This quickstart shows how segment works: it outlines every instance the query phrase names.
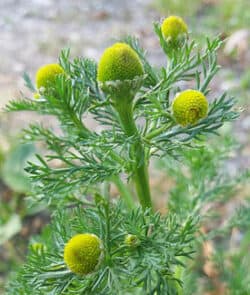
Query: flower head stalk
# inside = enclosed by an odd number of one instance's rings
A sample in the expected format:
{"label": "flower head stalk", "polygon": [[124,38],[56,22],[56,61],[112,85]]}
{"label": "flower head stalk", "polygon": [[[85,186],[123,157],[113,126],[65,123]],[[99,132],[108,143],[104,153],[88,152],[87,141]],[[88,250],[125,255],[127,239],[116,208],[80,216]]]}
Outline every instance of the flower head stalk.
{"label": "flower head stalk", "polygon": [[148,178],[147,163],[145,157],[144,148],[140,139],[133,115],[133,98],[141,86],[144,78],[144,72],[142,64],[138,55],[128,44],[122,43],[116,43],[104,51],[99,63],[97,76],[100,86],[105,93],[111,97],[111,102],[119,115],[120,123],[127,137],[135,136],[136,139],[134,144],[131,144],[131,155],[134,161],[134,171],[133,178],[136,188],[137,194],[141,204],[144,208],[152,206]]}

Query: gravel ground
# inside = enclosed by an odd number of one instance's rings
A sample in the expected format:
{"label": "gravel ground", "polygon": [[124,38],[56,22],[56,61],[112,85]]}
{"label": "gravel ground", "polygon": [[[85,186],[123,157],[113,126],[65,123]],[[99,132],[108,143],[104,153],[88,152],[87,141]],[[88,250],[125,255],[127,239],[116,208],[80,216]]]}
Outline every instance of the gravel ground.
{"label": "gravel ground", "polygon": [[[157,51],[157,41],[152,32],[151,22],[159,17],[156,13],[151,11],[148,0],[122,1],[117,0],[105,1],[79,1],[75,0],[71,1],[65,0],[56,1],[50,0],[24,0],[20,1],[2,0],[0,3],[0,34],[1,42],[0,55],[2,59],[0,66],[0,76],[1,100],[0,104],[4,105],[11,96],[16,94],[17,90],[22,88],[21,74],[26,71],[33,76],[37,68],[42,64],[50,62],[55,62],[61,49],[65,47],[71,47],[72,56],[81,55],[94,58],[98,58],[105,47],[109,44],[113,38],[118,38],[127,34],[134,34],[139,36],[143,36],[144,43],[150,51]],[[159,57],[155,53],[154,60],[159,62]]]}

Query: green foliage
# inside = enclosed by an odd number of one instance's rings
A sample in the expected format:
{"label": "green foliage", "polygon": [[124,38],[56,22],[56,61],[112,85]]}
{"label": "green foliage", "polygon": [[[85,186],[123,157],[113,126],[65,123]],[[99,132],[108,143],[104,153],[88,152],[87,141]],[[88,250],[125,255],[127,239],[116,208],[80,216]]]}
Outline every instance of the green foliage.
{"label": "green foliage", "polygon": [[196,0],[190,1],[190,0],[186,2],[186,5],[183,5],[183,1],[181,0],[155,0],[154,3],[155,7],[162,12],[164,12],[164,14],[173,15],[171,14],[177,15],[175,14],[180,15],[191,16],[195,15],[201,6],[201,2],[200,0]]}
{"label": "green foliage", "polygon": [[[67,196],[81,193],[92,185],[105,180],[109,180],[123,172],[130,174],[133,170],[133,160],[129,151],[129,147],[134,138],[128,138],[121,128],[118,115],[109,102],[109,98],[100,92],[96,80],[96,63],[88,59],[79,58],[70,63],[67,52],[63,50],[60,60],[71,79],[60,77],[56,80],[55,89],[58,96],[49,96],[36,101],[28,99],[11,102],[6,108],[9,111],[20,111],[27,110],[55,116],[60,123],[63,135],[58,136],[53,131],[42,126],[33,124],[25,132],[24,138],[28,141],[45,141],[51,152],[44,159],[38,156],[39,164],[29,163],[27,170],[31,175],[35,188],[36,198],[45,198],[51,203],[55,203]],[[234,120],[238,114],[232,110],[234,99],[223,94],[214,99],[209,108],[209,115],[197,124],[188,126],[184,128],[177,126],[171,113],[171,101],[175,94],[179,91],[178,82],[182,80],[195,80],[196,88],[207,95],[209,83],[218,70],[216,62],[216,51],[221,44],[218,38],[212,41],[207,40],[207,47],[203,50],[196,50],[194,42],[187,44],[169,60],[168,65],[154,72],[152,67],[145,60],[144,63],[148,76],[145,81],[145,85],[138,94],[134,107],[135,120],[139,118],[145,118],[145,123],[138,135],[147,148],[146,163],[153,154],[160,155],[168,153],[176,154],[180,148],[186,145],[190,145],[193,139],[199,139],[204,135],[214,133],[224,122]],[[88,129],[81,120],[87,112],[93,115],[97,122],[107,127],[98,133]],[[142,56],[143,52],[135,39],[127,38],[128,43]],[[48,165],[46,160],[50,161],[56,159],[61,162],[61,167],[55,168]],[[164,50],[165,42],[161,35],[158,26],[155,26]],[[202,66],[201,70],[197,70],[198,65]]]}
{"label": "green foliage", "polygon": [[[0,283],[0,293],[3,294],[4,287],[4,283],[7,279],[7,276],[10,270],[20,264],[23,254],[25,241],[23,240],[18,243],[18,251],[15,245],[16,241],[15,238],[20,232],[22,228],[22,221],[25,216],[31,213],[27,208],[25,204],[24,194],[30,189],[30,184],[28,176],[24,171],[25,163],[32,153],[33,147],[31,144],[27,145],[18,145],[14,142],[3,132],[2,137],[3,142],[5,143],[5,150],[0,152],[0,191],[1,189],[0,198],[1,199],[0,206]],[[6,149],[7,145],[10,149]]]}
{"label": "green foliage", "polygon": [[6,185],[6,195],[9,194],[10,196],[6,198],[10,200],[7,202],[3,200],[0,205],[0,245],[2,245],[11,238],[18,233],[21,229],[21,221],[22,215],[25,215],[27,213],[24,205],[23,198],[21,194],[27,193],[31,188],[30,182],[27,174],[24,170],[28,158],[30,159],[34,152],[34,146],[31,144],[26,144],[24,145],[17,145],[11,148],[8,152],[3,154],[0,172],[1,179],[4,183],[0,183],[1,187],[4,184],[4,188]]}
{"label": "green foliage", "polygon": [[[177,294],[175,290],[177,284],[182,283],[174,276],[178,265],[184,267],[181,258],[186,257],[190,258],[193,252],[192,245],[198,219],[190,215],[184,222],[174,215],[162,216],[158,213],[153,213],[150,209],[143,211],[140,207],[129,211],[122,203],[112,204],[98,195],[96,204],[92,207],[78,207],[65,210],[60,210],[55,214],[52,224],[46,229],[39,240],[45,247],[40,251],[34,250],[31,245],[28,261],[17,276],[11,280],[8,294],[31,294],[31,290],[33,295],[42,294],[172,294]],[[102,239],[104,246],[104,260],[96,272],[85,277],[77,276],[67,270],[63,258],[63,249],[66,242],[74,235],[83,232],[92,232]],[[127,234],[135,234],[141,243],[135,248],[129,247],[124,241]]]}
{"label": "green foliage", "polygon": [[249,178],[248,172],[244,171],[236,176],[225,173],[225,162],[230,159],[230,152],[237,147],[236,143],[231,137],[231,135],[225,135],[224,137],[220,136],[220,142],[216,139],[209,142],[209,144],[201,141],[197,143],[196,148],[188,149],[182,151],[182,155],[177,160],[166,157],[157,161],[159,168],[166,171],[167,175],[174,179],[176,185],[170,192],[170,198],[168,204],[170,209],[181,213],[197,211],[198,214],[204,208],[205,204],[215,201],[226,201],[231,198],[234,194],[238,184],[245,181]]}
{"label": "green foliage", "polygon": [[[232,0],[220,0],[209,3],[206,3],[206,1],[192,0],[187,0],[184,6],[182,0],[153,0],[153,6],[158,10],[165,15],[182,15],[183,17],[190,18],[191,24],[191,30],[196,34],[203,36],[204,34],[204,30],[211,33],[215,31],[229,33],[234,30],[242,28],[242,27],[247,28],[249,25],[249,14],[250,4],[248,0],[240,0],[236,1]],[[200,23],[197,27],[197,20]],[[192,17],[195,22],[192,23]]]}
{"label": "green foliage", "polygon": [[[250,262],[249,248],[250,238],[249,222],[250,204],[249,199],[243,204],[238,207],[235,213],[225,225],[217,231],[215,231],[215,238],[223,239],[223,245],[217,245],[213,260],[220,273],[220,280],[225,283],[229,294],[235,295],[248,294],[250,293],[250,276],[248,271]],[[228,244],[224,244],[226,240]]]}
{"label": "green foliage", "polygon": [[241,83],[240,83],[242,88],[245,90],[249,90],[250,88],[250,71],[248,68],[243,74],[241,79]]}
{"label": "green foliage", "polygon": [[[169,210],[184,218],[191,212],[196,212],[200,216],[201,224],[205,227],[210,228],[210,233],[201,235],[196,241],[196,248],[197,252],[194,257],[194,261],[188,264],[183,276],[184,284],[184,294],[188,295],[195,294],[203,294],[205,283],[201,284],[201,280],[206,281],[208,286],[212,289],[214,288],[208,278],[204,279],[201,272],[201,254],[199,249],[204,241],[212,240],[215,247],[214,254],[211,258],[218,273],[218,277],[226,286],[230,294],[249,294],[249,276],[247,270],[250,260],[249,255],[246,255],[249,244],[249,201],[245,200],[236,207],[235,212],[229,220],[221,220],[223,217],[214,210],[214,206],[225,206],[233,199],[235,195],[241,195],[241,189],[249,180],[250,175],[248,170],[236,174],[225,173],[225,167],[232,156],[232,152],[240,146],[232,139],[231,130],[228,134],[215,138],[208,143],[204,144],[198,143],[201,145],[194,149],[184,150],[181,156],[178,160],[174,160],[169,157],[165,157],[157,161],[157,167],[163,171],[175,182],[175,186],[170,190],[168,204]],[[237,245],[232,247],[230,239],[233,239],[233,232],[237,230]],[[222,222],[221,226],[214,226]]]}
{"label": "green foliage", "polygon": [[[133,99],[126,103],[115,104],[108,91],[102,92],[97,81],[97,65],[95,61],[85,58],[70,59],[68,50],[62,50],[59,60],[66,74],[56,78],[53,90],[38,99],[26,98],[10,102],[5,110],[12,111],[32,111],[53,116],[59,124],[60,132],[55,131],[40,124],[31,124],[23,133],[24,140],[28,142],[40,141],[46,144],[48,152],[45,156],[38,155],[35,162],[29,162],[26,171],[30,174],[32,182],[32,193],[30,197],[34,204],[44,202],[53,212],[53,222],[38,240],[43,246],[39,250],[31,247],[27,262],[10,282],[7,294],[98,294],[182,294],[183,270],[186,260],[193,254],[199,223],[199,217],[205,204],[219,196],[223,196],[235,186],[237,180],[230,182],[223,178],[212,160],[216,159],[220,161],[223,157],[205,146],[205,139],[214,135],[223,124],[237,118],[238,114],[234,109],[235,100],[225,93],[210,95],[209,84],[218,71],[216,52],[221,45],[220,39],[206,40],[206,46],[202,49],[193,41],[187,41],[177,50],[171,50],[161,33],[160,24],[155,24],[154,28],[167,61],[166,66],[155,68],[148,62],[145,52],[140,46],[138,40],[128,36],[124,41],[136,51],[142,62],[145,74],[141,87]],[[96,234],[104,243],[104,259],[97,271],[85,277],[79,277],[68,270],[63,260],[63,251],[65,243],[75,234],[85,232]],[[148,167],[151,160],[157,157],[168,160],[168,164],[177,159],[182,159],[190,168],[188,176],[179,173],[177,166],[169,167],[170,173],[176,176],[177,186],[172,191],[168,206],[169,212],[166,217],[154,212],[149,185]],[[178,125],[172,113],[172,102],[175,96],[187,84],[200,91],[211,100],[207,116],[195,124],[184,127]],[[109,183],[115,183],[124,201],[116,203],[109,200]],[[127,246],[124,240],[128,234],[136,236],[140,241],[135,248]],[[125,175],[127,182],[134,184],[137,198],[141,206],[137,206],[135,200],[123,180]],[[88,127],[85,120],[88,116],[92,117],[100,127],[97,131]],[[29,77],[25,75],[26,84],[34,93],[34,87]],[[194,182],[190,186],[190,178]],[[95,202],[90,196],[95,196]],[[100,196],[101,191],[105,198]]]}
{"label": "green foliage", "polygon": [[30,182],[28,177],[24,170],[27,160],[31,158],[34,153],[34,146],[31,144],[27,144],[23,145],[19,145],[12,149],[8,154],[8,156],[4,162],[1,173],[4,181],[13,191],[21,193],[28,192],[30,189]]}
{"label": "green foliage", "polygon": [[249,25],[249,13],[250,5],[249,1],[245,0],[234,1],[232,0],[221,0],[219,4],[218,11],[218,17],[220,17],[220,21],[226,23],[226,31],[243,27],[247,28]]}

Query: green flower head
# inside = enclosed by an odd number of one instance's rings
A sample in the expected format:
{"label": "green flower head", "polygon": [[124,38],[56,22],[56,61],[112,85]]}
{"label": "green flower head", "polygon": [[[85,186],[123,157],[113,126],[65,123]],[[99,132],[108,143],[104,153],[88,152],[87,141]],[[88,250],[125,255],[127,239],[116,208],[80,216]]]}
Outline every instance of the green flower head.
{"label": "green flower head", "polygon": [[36,74],[36,86],[38,90],[38,91],[43,92],[47,91],[54,86],[55,82],[57,76],[64,73],[64,71],[62,67],[60,65],[56,64],[48,64],[39,68]]}
{"label": "green flower head", "polygon": [[97,236],[93,234],[86,233],[84,234],[78,234],[71,238],[65,246],[64,251],[64,260],[69,269],[74,273],[81,275],[85,275],[93,272],[101,261],[102,257],[102,242]]}
{"label": "green flower head", "polygon": [[186,24],[183,20],[183,19],[177,16],[170,16],[164,20],[161,26],[161,28],[162,34],[166,41],[171,43],[172,45],[176,46],[180,45],[187,36],[188,32],[188,28]]}
{"label": "green flower head", "polygon": [[136,93],[143,84],[144,77],[144,73],[142,64],[136,52],[128,45],[124,43],[115,43],[114,45],[106,49],[103,54],[100,60],[98,68],[97,77],[100,87],[104,93],[110,96],[114,104],[128,103],[132,101]]}
{"label": "green flower head", "polygon": [[174,100],[172,105],[173,113],[174,116],[177,122],[178,123],[183,126],[187,126],[188,125],[197,123],[199,119],[205,118],[207,116],[208,108],[208,102],[206,98],[200,91],[194,90],[185,90],[177,95]]}
{"label": "green flower head", "polygon": [[112,81],[121,80],[121,81],[126,80],[133,80],[137,76],[143,75],[143,68],[140,60],[136,52],[128,45],[124,43],[115,43],[114,45],[106,49],[103,54],[100,60],[98,68],[98,72],[97,77],[100,82]]}

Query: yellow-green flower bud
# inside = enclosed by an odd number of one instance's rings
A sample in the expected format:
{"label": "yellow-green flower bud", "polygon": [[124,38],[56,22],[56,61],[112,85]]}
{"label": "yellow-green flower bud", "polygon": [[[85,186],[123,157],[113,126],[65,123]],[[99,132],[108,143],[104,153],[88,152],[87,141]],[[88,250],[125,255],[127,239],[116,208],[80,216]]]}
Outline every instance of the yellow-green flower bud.
{"label": "yellow-green flower bud", "polygon": [[208,108],[208,102],[205,96],[200,91],[194,90],[186,90],[176,95],[172,105],[173,113],[174,116],[176,120],[180,125],[184,126],[197,123],[198,120],[206,117],[207,116]]}
{"label": "yellow-green flower bud", "polygon": [[62,67],[60,65],[56,64],[48,64],[39,68],[36,74],[36,86],[39,92],[43,93],[44,92],[48,90],[54,86],[55,82],[57,76],[64,73],[64,71]]}
{"label": "yellow-green flower bud", "polygon": [[42,96],[38,93],[40,92],[37,92],[33,94],[33,97],[36,99],[38,99]]}
{"label": "yellow-green flower bud", "polygon": [[94,234],[84,233],[86,234],[78,234],[71,238],[65,246],[64,251],[64,260],[69,269],[74,273],[81,275],[85,275],[90,273],[94,271],[102,260],[103,253],[101,240]]}
{"label": "yellow-green flower bud", "polygon": [[32,244],[30,245],[32,246],[30,246],[33,251],[39,254],[41,254],[47,250],[46,246],[45,245],[41,243],[36,242]]}
{"label": "yellow-green flower bud", "polygon": [[100,60],[98,68],[98,73],[97,75],[98,81],[103,82],[121,80],[121,81],[126,80],[133,80],[137,76],[143,75],[143,68],[140,60],[136,52],[128,45],[124,43],[115,43],[114,45],[106,49],[103,54]]}
{"label": "yellow-green flower bud", "polygon": [[128,234],[125,238],[125,244],[129,247],[135,248],[136,247],[140,245],[140,241],[136,235]]}
{"label": "yellow-green flower bud", "polygon": [[183,20],[183,19],[177,16],[170,16],[164,20],[161,26],[161,28],[162,34],[166,41],[169,42],[175,46],[181,45],[186,37],[187,37],[188,32],[188,28],[186,24]]}

